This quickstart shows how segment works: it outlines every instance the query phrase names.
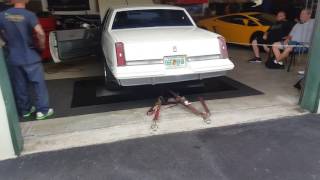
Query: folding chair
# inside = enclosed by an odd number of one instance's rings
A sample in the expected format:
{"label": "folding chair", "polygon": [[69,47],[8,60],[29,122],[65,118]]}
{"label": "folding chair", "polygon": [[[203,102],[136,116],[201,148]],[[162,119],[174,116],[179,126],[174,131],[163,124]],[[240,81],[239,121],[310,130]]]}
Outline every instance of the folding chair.
{"label": "folding chair", "polygon": [[[296,64],[296,57],[297,53],[299,55],[308,53],[308,49],[309,50],[308,48],[306,51],[301,50],[297,51],[294,49],[293,50],[290,54],[290,59],[289,57],[287,72],[290,72],[291,66]],[[307,46],[304,47],[303,45],[302,48],[307,48]]]}
{"label": "folding chair", "polygon": [[287,67],[287,72],[290,72],[291,68],[291,66],[296,64],[296,52],[293,50],[290,54]]}
{"label": "folding chair", "polygon": [[[291,52],[290,52],[289,56],[285,62],[288,62],[286,63],[287,67],[287,72],[290,72],[292,65],[295,65],[296,63],[296,56],[297,54],[301,55],[299,54],[304,54],[308,52],[297,52],[294,50]],[[268,54],[267,59],[268,61],[273,55],[273,51],[271,47],[270,50]]]}

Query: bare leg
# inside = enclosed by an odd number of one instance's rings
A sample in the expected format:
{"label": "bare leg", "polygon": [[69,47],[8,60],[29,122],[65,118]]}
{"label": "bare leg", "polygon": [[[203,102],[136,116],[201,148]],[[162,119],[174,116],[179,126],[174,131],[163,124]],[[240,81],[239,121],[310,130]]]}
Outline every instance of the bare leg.
{"label": "bare leg", "polygon": [[281,54],[280,49],[281,43],[279,42],[277,42],[273,44],[272,49],[274,54],[277,61],[280,61],[280,58]]}
{"label": "bare leg", "polygon": [[278,60],[277,58],[278,63],[280,61],[282,61],[288,57],[290,53],[293,49],[292,47],[287,47],[284,51],[280,56]]}
{"label": "bare leg", "polygon": [[260,52],[259,48],[257,44],[257,40],[253,40],[252,42],[252,46],[254,53],[255,57],[260,58]]}
{"label": "bare leg", "polygon": [[265,51],[265,52],[269,53],[270,49],[268,46],[264,45],[263,47]]}

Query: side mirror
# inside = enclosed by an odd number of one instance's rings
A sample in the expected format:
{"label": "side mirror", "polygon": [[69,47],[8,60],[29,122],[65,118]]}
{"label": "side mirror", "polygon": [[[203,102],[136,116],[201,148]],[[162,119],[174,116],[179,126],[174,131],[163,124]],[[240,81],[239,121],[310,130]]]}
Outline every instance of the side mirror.
{"label": "side mirror", "polygon": [[247,19],[243,19],[243,24],[246,26],[248,26],[249,22],[249,20]]}

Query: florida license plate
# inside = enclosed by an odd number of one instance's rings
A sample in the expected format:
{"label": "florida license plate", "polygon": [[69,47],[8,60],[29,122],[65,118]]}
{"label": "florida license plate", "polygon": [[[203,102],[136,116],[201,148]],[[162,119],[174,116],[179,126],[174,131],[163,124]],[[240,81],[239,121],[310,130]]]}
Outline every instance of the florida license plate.
{"label": "florida license plate", "polygon": [[186,67],[186,56],[166,56],[168,57],[164,57],[164,63],[167,69],[168,68],[182,68]]}

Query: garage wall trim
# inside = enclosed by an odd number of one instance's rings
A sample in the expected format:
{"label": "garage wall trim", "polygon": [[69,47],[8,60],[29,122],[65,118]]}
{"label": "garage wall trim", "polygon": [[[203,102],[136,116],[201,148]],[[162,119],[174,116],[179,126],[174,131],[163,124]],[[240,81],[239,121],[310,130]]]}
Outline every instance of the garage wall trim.
{"label": "garage wall trim", "polygon": [[2,49],[0,49],[0,94],[1,92],[0,99],[0,154],[0,158],[4,159],[7,158],[11,158],[12,154],[12,148],[14,155],[20,155],[23,148],[23,139],[19,122],[19,118],[17,112],[13,94],[5,60]]}
{"label": "garage wall trim", "polygon": [[0,148],[0,160],[3,160],[13,158],[16,156],[15,153],[12,142],[12,140],[9,128],[8,120],[3,97],[2,91],[0,91],[0,143],[1,141]]}
{"label": "garage wall trim", "polygon": [[318,3],[316,18],[315,21],[315,26],[311,48],[311,50],[309,54],[309,61],[308,70],[306,76],[305,86],[301,101],[301,104],[302,108],[309,110],[311,112],[315,113],[319,112],[320,87],[320,70],[319,72],[320,66],[320,50],[319,52],[320,46],[320,0]]}

